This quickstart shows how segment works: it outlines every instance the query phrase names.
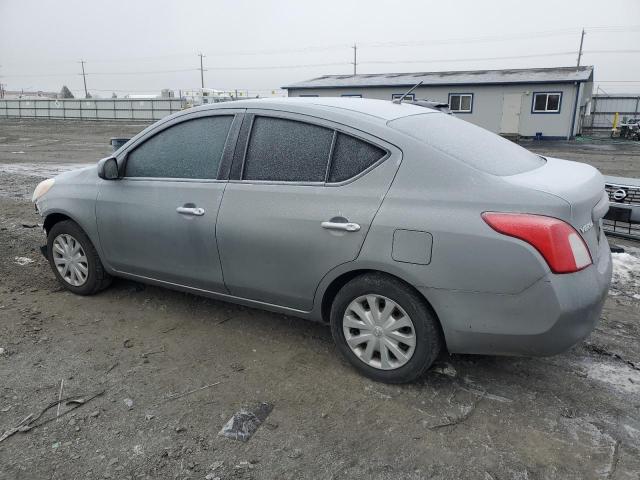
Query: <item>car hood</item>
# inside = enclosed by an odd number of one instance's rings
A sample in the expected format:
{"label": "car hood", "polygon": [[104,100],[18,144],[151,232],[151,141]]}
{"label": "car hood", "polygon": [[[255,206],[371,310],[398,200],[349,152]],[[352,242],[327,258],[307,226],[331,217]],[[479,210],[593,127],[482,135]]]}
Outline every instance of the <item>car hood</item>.
{"label": "car hood", "polygon": [[98,177],[97,172],[97,164],[68,171],[61,173],[54,177],[56,184],[67,183],[73,183],[79,181],[90,180],[97,181]]}

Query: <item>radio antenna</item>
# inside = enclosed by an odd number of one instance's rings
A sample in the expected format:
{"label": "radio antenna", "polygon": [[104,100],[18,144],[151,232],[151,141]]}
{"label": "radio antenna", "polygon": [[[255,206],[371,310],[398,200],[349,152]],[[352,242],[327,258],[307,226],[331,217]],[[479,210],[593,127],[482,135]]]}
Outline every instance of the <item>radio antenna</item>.
{"label": "radio antenna", "polygon": [[404,99],[410,94],[418,87],[424,82],[422,81],[421,81],[418,83],[400,97],[400,98],[393,100],[393,103],[400,104],[401,104]]}

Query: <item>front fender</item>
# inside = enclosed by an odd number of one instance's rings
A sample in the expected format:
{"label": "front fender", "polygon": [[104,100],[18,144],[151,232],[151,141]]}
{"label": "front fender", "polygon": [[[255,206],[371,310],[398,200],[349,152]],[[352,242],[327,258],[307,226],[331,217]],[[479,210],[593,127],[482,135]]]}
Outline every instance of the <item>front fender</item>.
{"label": "front fender", "polygon": [[[37,211],[44,219],[47,225],[47,218],[54,218],[58,215],[60,219],[67,217],[79,225],[92,242],[104,264],[103,252],[97,230],[96,208],[97,188],[97,175],[95,166],[63,173],[56,177],[54,186],[36,202]],[[104,265],[109,270],[108,265]]]}

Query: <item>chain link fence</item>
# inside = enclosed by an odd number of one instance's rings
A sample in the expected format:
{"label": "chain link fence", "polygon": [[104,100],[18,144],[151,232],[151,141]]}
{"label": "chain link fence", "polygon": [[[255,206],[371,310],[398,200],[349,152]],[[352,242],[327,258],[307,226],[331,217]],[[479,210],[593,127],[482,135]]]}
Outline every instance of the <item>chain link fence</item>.
{"label": "chain link fence", "polygon": [[0,99],[0,118],[32,118],[55,119],[100,120],[157,120],[186,108],[186,102],[182,99],[168,98],[166,99],[66,99]]}

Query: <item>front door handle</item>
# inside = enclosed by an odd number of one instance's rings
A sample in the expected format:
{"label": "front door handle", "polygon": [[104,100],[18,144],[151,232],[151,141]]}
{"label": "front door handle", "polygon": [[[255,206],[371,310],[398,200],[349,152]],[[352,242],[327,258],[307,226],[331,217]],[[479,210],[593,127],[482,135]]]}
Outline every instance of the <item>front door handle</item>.
{"label": "front door handle", "polygon": [[178,214],[197,216],[202,216],[206,213],[204,208],[196,207],[178,207],[176,210]]}
{"label": "front door handle", "polygon": [[350,232],[356,232],[360,230],[360,225],[356,223],[348,222],[341,222],[325,221],[321,223],[322,228],[334,230],[340,230]]}

